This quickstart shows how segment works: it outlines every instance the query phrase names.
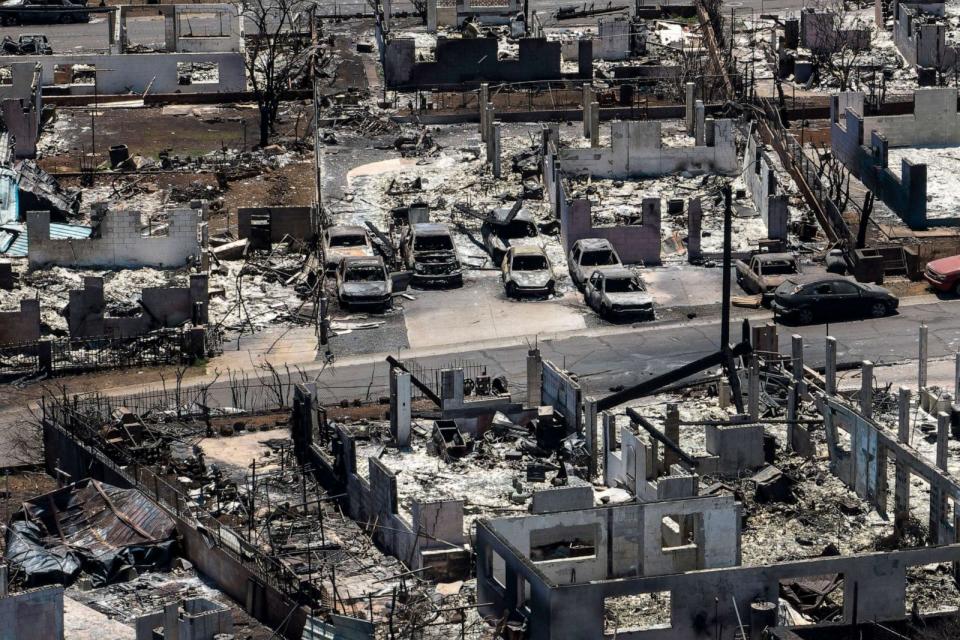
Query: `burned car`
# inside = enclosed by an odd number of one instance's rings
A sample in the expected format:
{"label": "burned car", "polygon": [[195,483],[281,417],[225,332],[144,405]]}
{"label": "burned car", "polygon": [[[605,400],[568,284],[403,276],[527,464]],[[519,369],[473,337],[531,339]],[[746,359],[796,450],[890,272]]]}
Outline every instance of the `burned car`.
{"label": "burned car", "polygon": [[576,241],[568,256],[568,268],[573,282],[581,291],[593,272],[599,268],[612,267],[621,267],[622,263],[616,251],[608,240],[597,238],[585,238]]}
{"label": "burned car", "polygon": [[363,227],[351,225],[337,225],[324,230],[322,237],[322,248],[325,268],[327,272],[334,272],[343,258],[352,257],[374,257],[374,250],[367,231]]}
{"label": "burned car", "polygon": [[539,235],[539,230],[532,216],[528,210],[517,207],[495,209],[485,220],[481,226],[481,233],[485,249],[491,256],[495,264],[502,264],[505,253],[512,246],[524,244],[528,239],[535,238]]}
{"label": "burned car", "polygon": [[389,273],[382,258],[378,257],[348,257],[342,259],[336,271],[336,279],[337,293],[341,308],[346,309],[361,307],[386,308],[391,306],[393,294],[405,290],[410,278],[410,272],[401,272]]}
{"label": "burned car", "polygon": [[510,297],[518,297],[522,295],[551,296],[555,291],[555,283],[552,266],[547,256],[542,248],[538,246],[514,246],[507,250],[502,262],[502,276],[506,293]]}
{"label": "burned car", "polygon": [[639,278],[629,269],[621,267],[593,271],[584,287],[584,297],[587,304],[603,318],[610,319],[619,317],[634,316],[650,319],[654,318],[653,302]]}
{"label": "burned car", "polygon": [[415,223],[408,228],[401,243],[401,254],[405,265],[412,273],[413,282],[422,285],[444,285],[461,286],[463,281],[462,266],[449,229],[446,225],[437,223]]}
{"label": "burned car", "polygon": [[750,257],[748,264],[740,260],[735,261],[737,284],[748,294],[764,294],[764,298],[772,298],[772,292],[788,278],[801,272],[797,257],[790,253],[759,253]]}

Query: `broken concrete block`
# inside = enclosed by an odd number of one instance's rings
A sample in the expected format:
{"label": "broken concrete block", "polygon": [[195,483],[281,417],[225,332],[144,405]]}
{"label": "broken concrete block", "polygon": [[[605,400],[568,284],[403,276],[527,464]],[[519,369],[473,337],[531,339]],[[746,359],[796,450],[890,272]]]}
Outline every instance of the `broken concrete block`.
{"label": "broken concrete block", "polygon": [[224,260],[231,260],[242,259],[246,253],[249,243],[248,239],[243,239],[232,242],[216,247],[211,250],[213,254],[217,259]]}

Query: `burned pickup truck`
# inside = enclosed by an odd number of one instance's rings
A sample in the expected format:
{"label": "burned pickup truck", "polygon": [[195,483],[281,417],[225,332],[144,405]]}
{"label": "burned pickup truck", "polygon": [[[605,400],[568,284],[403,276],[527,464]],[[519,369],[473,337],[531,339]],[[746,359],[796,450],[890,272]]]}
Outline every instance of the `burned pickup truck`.
{"label": "burned pickup truck", "polygon": [[736,259],[735,264],[738,284],[746,293],[754,295],[762,294],[764,303],[768,303],[772,298],[774,290],[788,278],[801,272],[799,262],[793,253],[756,253],[749,258],[749,263]]}

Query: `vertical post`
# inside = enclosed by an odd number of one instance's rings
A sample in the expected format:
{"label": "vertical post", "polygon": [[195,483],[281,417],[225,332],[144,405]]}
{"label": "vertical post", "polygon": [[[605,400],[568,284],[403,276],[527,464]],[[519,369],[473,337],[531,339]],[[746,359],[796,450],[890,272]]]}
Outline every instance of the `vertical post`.
{"label": "vertical post", "polygon": [[927,387],[927,368],[928,346],[928,327],[924,324],[919,327],[919,356],[918,371],[918,390]]}
{"label": "vertical post", "polygon": [[600,118],[599,120],[600,112],[599,103],[594,101],[590,106],[590,135],[591,147],[595,148],[599,147],[599,126]]}
{"label": "vertical post", "polygon": [[597,413],[597,401],[594,397],[589,397],[584,400],[583,406],[584,418],[584,436],[588,443],[589,449],[588,474],[590,479],[595,478],[598,471],[598,464],[599,454],[597,444],[597,422],[598,418]]}
{"label": "vertical post", "polygon": [[960,400],[960,350],[955,355],[955,371],[954,392],[953,397]]}
{"label": "vertical post", "polygon": [[835,337],[829,336],[826,338],[825,359],[825,390],[828,395],[835,395],[837,390],[836,386],[837,358],[837,343]]}
{"label": "vertical post", "polygon": [[399,368],[395,367],[390,369],[390,413],[391,433],[397,446],[402,448],[409,446],[411,429],[411,374]]}
{"label": "vertical post", "polygon": [[751,355],[749,367],[748,390],[748,412],[751,420],[756,422],[759,418],[760,385],[759,368],[759,359],[755,352]]}
{"label": "vertical post", "polygon": [[873,363],[868,360],[862,361],[861,370],[860,410],[863,416],[868,419],[872,419],[873,395]]}
{"label": "vertical post", "polygon": [[788,450],[797,451],[796,441],[796,437],[798,426],[796,423],[798,416],[798,390],[796,382],[789,384],[787,398],[787,444]]}
{"label": "vertical post", "polygon": [[[930,541],[933,545],[944,543],[943,534],[946,528],[944,522],[947,512],[947,504],[948,496],[939,483],[930,482],[930,488],[929,525]],[[947,472],[949,432],[950,424],[950,415],[945,412],[938,412],[937,420],[936,466],[940,469]]]}
{"label": "vertical post", "polygon": [[[910,468],[908,463],[898,457],[895,463],[895,513],[894,522],[896,539],[901,539],[909,520],[910,510]],[[900,386],[898,396],[898,442],[902,444],[909,444],[910,420],[910,389]]]}
{"label": "vertical post", "polygon": [[541,354],[539,348],[535,348],[528,350],[526,365],[527,403],[528,408],[534,408],[539,407],[541,403],[542,383],[542,363]]}
{"label": "vertical post", "polygon": [[936,460],[937,467],[944,471],[947,471],[948,452],[950,417],[949,413],[945,412],[939,412],[937,418],[937,437]]}
{"label": "vertical post", "polygon": [[483,83],[480,85],[479,102],[480,120],[479,131],[482,135],[484,131],[485,119],[484,109],[489,101],[489,87],[488,83]]}
{"label": "vertical post", "polygon": [[792,368],[793,378],[799,392],[804,392],[804,384],[803,337],[794,333],[791,337],[791,346]]}
{"label": "vertical post", "polygon": [[723,363],[730,386],[731,391],[738,413],[743,413],[744,409],[740,381],[731,352],[730,337],[731,276],[732,262],[732,209],[731,200],[732,192],[730,183],[726,183],[722,188],[724,199],[724,212],[722,284],[721,335],[720,345]]}
{"label": "vertical post", "polygon": [[[680,443],[680,422],[679,409],[677,403],[667,403],[664,425],[664,434],[675,443]],[[663,458],[663,468],[668,475],[671,466],[679,461],[679,458],[675,452],[669,448],[665,448]]]}

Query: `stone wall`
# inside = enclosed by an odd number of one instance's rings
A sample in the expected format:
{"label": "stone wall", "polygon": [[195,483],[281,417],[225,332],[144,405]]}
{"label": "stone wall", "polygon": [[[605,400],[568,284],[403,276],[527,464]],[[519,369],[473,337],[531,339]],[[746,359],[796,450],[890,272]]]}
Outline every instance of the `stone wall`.
{"label": "stone wall", "polygon": [[135,211],[113,211],[108,213],[100,224],[98,237],[86,239],[50,239],[50,213],[46,211],[31,211],[27,213],[27,228],[29,236],[28,256],[31,267],[54,265],[73,267],[130,267],[148,266],[165,268],[180,267],[192,261],[200,264],[206,243],[207,228],[200,211],[192,209],[179,209],[170,212],[168,233],[163,236],[145,236],[141,234],[140,213]]}

